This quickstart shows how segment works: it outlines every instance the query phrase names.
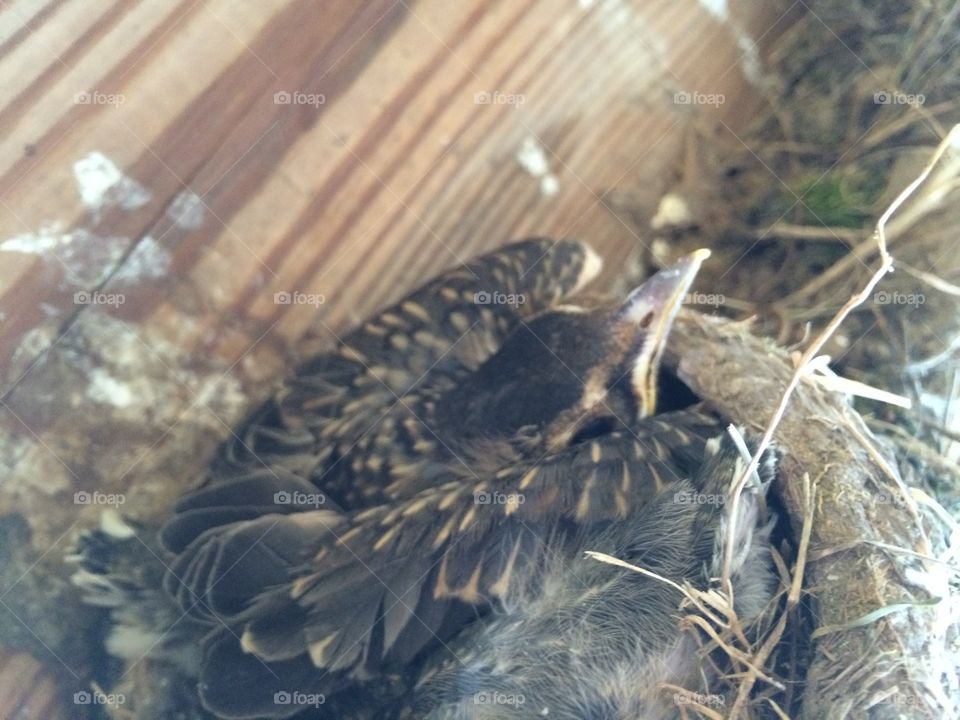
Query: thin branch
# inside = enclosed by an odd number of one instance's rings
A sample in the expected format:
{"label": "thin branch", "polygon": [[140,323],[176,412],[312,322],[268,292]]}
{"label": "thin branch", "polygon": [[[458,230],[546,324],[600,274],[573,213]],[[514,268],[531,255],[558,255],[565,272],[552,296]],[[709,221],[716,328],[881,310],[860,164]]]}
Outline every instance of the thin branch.
{"label": "thin branch", "polygon": [[[779,425],[794,392],[808,372],[808,366],[819,354],[823,347],[853,310],[868,300],[874,288],[893,267],[893,259],[888,250],[886,227],[891,217],[929,176],[948,149],[960,146],[960,125],[956,125],[940,144],[920,175],[899,194],[878,220],[874,237],[881,260],[881,264],[861,291],[850,298],[801,356],[779,404],[764,433],[750,462],[743,472],[733,492],[731,515],[736,516],[741,494],[750,476],[757,470],[760,460],[770,445],[774,433]],[[730,573],[734,548],[733,538],[728,538],[725,550],[721,586],[729,590],[731,586]]]}

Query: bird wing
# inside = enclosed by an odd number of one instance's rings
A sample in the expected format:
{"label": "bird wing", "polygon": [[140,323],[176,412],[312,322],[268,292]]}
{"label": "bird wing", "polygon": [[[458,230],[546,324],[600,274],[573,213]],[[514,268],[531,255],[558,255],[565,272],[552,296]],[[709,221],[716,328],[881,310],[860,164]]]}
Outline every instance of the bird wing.
{"label": "bird wing", "polygon": [[551,534],[623,519],[669,483],[688,477],[702,458],[705,440],[717,432],[716,420],[696,411],[682,411],[637,422],[632,432],[620,432],[579,444],[535,462],[520,462],[489,476],[453,480],[422,492],[402,502],[363,511],[350,518],[350,527],[331,545],[325,545],[309,563],[309,572],[298,578],[291,589],[299,604],[312,610],[307,640],[315,663],[322,667],[343,667],[342,644],[331,639],[344,636],[343,617],[337,618],[328,611],[341,606],[349,615],[355,580],[377,596],[379,627],[351,629],[350,633],[382,631],[383,655],[389,654],[400,636],[411,625],[420,625],[413,611],[422,594],[435,601],[453,599],[477,606],[495,599],[507,600],[516,580],[523,577],[540,555]]}
{"label": "bird wing", "polygon": [[[300,365],[276,395],[259,408],[223,446],[211,468],[207,482],[219,482],[253,470],[281,467],[306,479],[318,480],[348,507],[372,503],[351,490],[356,473],[341,458],[360,442],[370,442],[370,431],[390,409],[418,387],[446,378],[454,379],[474,369],[498,349],[507,335],[525,318],[559,304],[596,275],[601,261],[587,245],[578,241],[539,238],[515,242],[437,277],[340,339],[333,351],[321,352]],[[330,331],[313,340],[327,346]],[[364,467],[364,478],[370,478],[371,468]]]}
{"label": "bird wing", "polygon": [[[462,610],[482,607],[496,598],[508,602],[515,582],[527,582],[551,535],[624,518],[668,483],[691,474],[703,457],[704,442],[719,431],[716,419],[697,410],[684,410],[638,421],[629,432],[619,432],[584,442],[535,462],[523,461],[483,477],[454,477],[402,501],[350,513],[302,506],[279,513],[263,503],[270,494],[245,477],[188,496],[164,531],[164,542],[178,553],[166,583],[185,611],[221,627],[216,653],[209,654],[203,682],[214,696],[222,670],[218,659],[229,655],[220,643],[239,648],[267,668],[301,667],[304,655],[331,677],[362,677],[388,663],[408,661],[429,644],[446,638],[468,621]],[[291,493],[298,478],[285,476],[261,481]]]}

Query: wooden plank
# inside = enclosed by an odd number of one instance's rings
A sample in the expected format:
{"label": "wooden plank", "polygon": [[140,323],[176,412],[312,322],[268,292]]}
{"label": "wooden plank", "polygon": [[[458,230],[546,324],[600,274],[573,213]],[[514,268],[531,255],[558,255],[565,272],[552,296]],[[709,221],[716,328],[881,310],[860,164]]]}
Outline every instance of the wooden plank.
{"label": "wooden plank", "polygon": [[[774,7],[741,13],[735,26],[694,2],[607,0],[511,2],[313,2],[309,0],[118,2],[67,0],[4,6],[15,26],[0,33],[0,134],[0,377],[3,381],[0,454],[8,478],[0,487],[0,515],[18,511],[30,517],[38,547],[45,549],[74,523],[90,523],[100,508],[73,505],[75,491],[125,494],[125,511],[142,517],[161,511],[199,471],[214,446],[289,365],[295,345],[320,346],[435,273],[524,234],[579,236],[597,245],[614,270],[646,243],[603,199],[609,192],[629,190],[652,206],[663,189],[692,116],[721,119],[734,130],[748,120],[759,94],[744,76],[740,32],[772,42],[789,24]],[[684,90],[724,95],[718,107],[677,105],[673,93]],[[322,294],[327,301],[318,307],[277,304],[274,294],[294,291]]]}

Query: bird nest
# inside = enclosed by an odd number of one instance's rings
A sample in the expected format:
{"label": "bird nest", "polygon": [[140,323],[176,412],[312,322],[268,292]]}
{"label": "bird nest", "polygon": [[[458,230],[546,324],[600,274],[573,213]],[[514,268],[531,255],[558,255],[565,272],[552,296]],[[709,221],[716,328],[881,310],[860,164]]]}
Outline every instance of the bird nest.
{"label": "bird nest", "polygon": [[847,2],[818,3],[779,43],[762,81],[770,105],[747,134],[731,139],[731,130],[699,131],[708,161],[664,197],[654,222],[652,264],[660,265],[693,246],[709,245],[715,256],[691,302],[713,305],[713,315],[681,313],[665,361],[684,382],[738,425],[764,434],[753,464],[769,441],[784,450],[777,496],[790,525],[778,564],[782,582],[779,607],[757,638],[747,640],[728,616],[713,639],[729,656],[728,678],[715,692],[726,700],[721,709],[706,703],[682,709],[689,717],[950,717],[960,714],[960,605],[957,601],[959,436],[956,429],[960,396],[956,356],[960,341],[956,192],[960,170],[960,134],[956,98],[960,53],[955,44],[960,4],[937,2],[916,6],[882,1],[853,12]]}

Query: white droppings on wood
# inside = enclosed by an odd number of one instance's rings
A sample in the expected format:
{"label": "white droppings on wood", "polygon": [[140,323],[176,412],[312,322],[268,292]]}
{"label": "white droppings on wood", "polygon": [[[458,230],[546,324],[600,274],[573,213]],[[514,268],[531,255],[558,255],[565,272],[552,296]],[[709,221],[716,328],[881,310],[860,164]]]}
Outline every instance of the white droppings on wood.
{"label": "white droppings on wood", "polygon": [[166,213],[176,226],[182,229],[189,230],[199,228],[203,223],[205,211],[205,206],[201,197],[191,190],[187,189],[178,194],[167,209]]}
{"label": "white droppings on wood", "polygon": [[132,210],[143,206],[151,199],[151,195],[140,183],[128,177],[108,158],[100,152],[92,152],[73,164],[73,171],[81,201],[90,210],[97,214],[105,207],[118,206],[126,210]]}
{"label": "white droppings on wood", "polygon": [[727,0],[700,0],[700,5],[721,21],[724,21],[728,19],[728,7]]}
{"label": "white droppings on wood", "polygon": [[[68,337],[57,345],[66,364],[60,381],[84,389],[79,401],[81,408],[86,400],[112,409],[103,422],[148,422],[163,426],[178,421],[185,398],[192,407],[207,408],[210,412],[196,414],[195,421],[219,431],[238,420],[247,400],[240,378],[212,368],[186,370],[179,349],[165,342],[140,337],[137,326],[97,311],[80,314]],[[73,351],[74,346],[97,350],[80,354]],[[182,368],[175,373],[170,370],[175,367]]]}
{"label": "white droppings on wood", "polygon": [[73,476],[70,469],[55,455],[51,452],[50,447],[29,436],[16,436],[5,434],[0,436],[0,469],[3,469],[6,482],[0,483],[0,507],[5,515],[23,511],[24,506],[43,498],[47,498],[70,490],[73,482]]}
{"label": "white droppings on wood", "polygon": [[117,267],[130,244],[130,239],[122,237],[102,237],[95,235],[84,229],[78,229],[71,233],[73,240],[62,252],[56,253],[57,258],[67,270],[66,280],[73,285],[84,288],[95,287],[103,283]]}
{"label": "white droppings on wood", "polygon": [[132,284],[144,280],[155,280],[163,277],[169,272],[172,259],[171,253],[149,234],[142,239],[118,269],[113,279],[126,284]]}
{"label": "white droppings on wood", "polygon": [[195,396],[195,402],[197,406],[207,408],[217,416],[235,417],[240,409],[246,407],[247,397],[239,378],[232,374],[218,375],[213,374],[199,379],[200,385]]}
{"label": "white droppings on wood", "polygon": [[52,223],[41,227],[37,232],[19,235],[0,243],[0,251],[37,255],[43,258],[52,268],[62,270],[63,279],[70,285],[85,288],[100,284],[113,272],[129,245],[129,239],[121,237],[100,237],[81,227],[65,233],[61,223]]}
{"label": "white droppings on wood", "polygon": [[621,35],[637,20],[638,15],[634,8],[628,0],[604,0],[599,7],[601,28],[605,33]]}
{"label": "white droppings on wood", "polygon": [[135,395],[131,385],[114,377],[106,369],[99,367],[90,369],[88,376],[89,384],[87,390],[87,394],[90,399],[96,402],[113,406],[119,408],[128,408],[134,403]]}
{"label": "white droppings on wood", "polygon": [[544,149],[536,137],[528,136],[523,142],[515,157],[520,166],[530,175],[534,178],[540,180],[540,190],[543,195],[549,197],[557,194],[559,190],[559,180],[550,170],[550,164]]}
{"label": "white droppings on wood", "polygon": [[541,178],[541,192],[544,196],[551,197],[555,195],[559,192],[559,182],[555,175],[549,174]]}
{"label": "white droppings on wood", "polygon": [[531,136],[525,138],[522,145],[516,156],[518,162],[524,170],[534,177],[539,178],[545,175],[549,170],[549,164],[544,149],[535,137]]}
{"label": "white droppings on wood", "polygon": [[59,331],[59,322],[49,321],[40,324],[25,333],[13,353],[9,365],[5,380],[8,384],[12,384],[23,376],[46,350],[53,344]]}
{"label": "white droppings on wood", "polygon": [[39,255],[45,254],[73,241],[73,235],[62,233],[62,225],[58,223],[52,223],[42,227],[35,233],[27,233],[15,236],[0,243],[0,251]]}
{"label": "white droppings on wood", "polygon": [[739,64],[746,80],[759,87],[764,81],[763,69],[756,44],[737,19],[731,16],[727,0],[699,0],[700,4],[704,8],[719,21],[729,26],[741,55],[739,59]]}
{"label": "white droppings on wood", "polygon": [[762,84],[765,79],[757,45],[748,34],[738,28],[735,29],[737,42],[738,46],[742,52],[740,59],[740,64],[745,78],[753,84],[758,86]]}

